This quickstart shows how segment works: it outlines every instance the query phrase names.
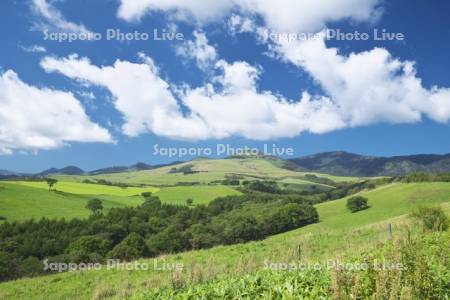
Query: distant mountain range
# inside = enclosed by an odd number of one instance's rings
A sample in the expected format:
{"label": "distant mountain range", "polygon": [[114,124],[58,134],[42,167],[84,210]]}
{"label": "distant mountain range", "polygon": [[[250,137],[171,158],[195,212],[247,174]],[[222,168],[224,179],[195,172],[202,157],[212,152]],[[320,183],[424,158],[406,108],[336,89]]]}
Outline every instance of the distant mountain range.
{"label": "distant mountain range", "polygon": [[[450,172],[450,154],[442,155],[430,155],[426,154],[406,156],[382,157],[365,156],[341,151],[334,152],[326,152],[287,160],[283,160],[284,164],[284,168],[304,172],[317,172],[340,176],[353,176],[357,177],[382,176],[400,176],[415,172],[434,173],[441,173]],[[127,172],[149,170],[181,163],[178,161],[167,164],[150,165],[145,163],[138,163],[131,166],[115,166],[87,172],[75,166],[68,166],[60,169],[54,168],[49,169],[36,174],[23,174],[5,170],[0,170],[0,179],[4,179],[25,176],[45,177],[51,175],[96,175],[112,173]],[[246,157],[238,157],[242,160]],[[254,158],[254,156],[249,156],[249,158]],[[260,156],[263,158],[270,159],[266,157]]]}
{"label": "distant mountain range", "polygon": [[99,169],[91,171],[85,171],[79,167],[73,166],[68,166],[60,169],[56,168],[51,168],[38,173],[32,174],[18,173],[13,171],[5,170],[0,170],[0,180],[5,179],[19,177],[44,177],[52,175],[96,175],[113,173],[126,172],[138,171],[155,169],[161,167],[182,163],[177,161],[172,163],[164,164],[151,165],[144,163],[140,162],[135,164],[131,166],[116,166]]}
{"label": "distant mountain range", "polygon": [[0,168],[0,180],[2,179],[13,178],[18,176],[18,174],[14,172],[7,170],[1,170]]}
{"label": "distant mountain range", "polygon": [[45,176],[58,174],[65,175],[83,175],[85,172],[81,169],[75,166],[68,166],[61,169],[52,168],[41,172],[41,173],[35,175],[46,177]]}
{"label": "distant mountain range", "polygon": [[434,173],[439,173],[450,172],[450,154],[442,155],[426,155],[428,154],[405,156],[383,157],[366,156],[339,151],[337,152],[327,152],[288,160],[286,167],[292,169],[307,170],[341,176],[400,176],[415,172]]}

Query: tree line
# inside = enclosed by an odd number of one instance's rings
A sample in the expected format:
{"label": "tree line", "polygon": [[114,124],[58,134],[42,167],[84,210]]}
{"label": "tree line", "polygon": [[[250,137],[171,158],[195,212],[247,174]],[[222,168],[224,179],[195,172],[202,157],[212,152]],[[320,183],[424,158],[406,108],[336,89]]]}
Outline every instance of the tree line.
{"label": "tree line", "polygon": [[55,220],[44,218],[37,220],[7,222],[0,224],[0,281],[36,276],[48,273],[43,268],[43,260],[48,258],[48,263],[101,263],[110,258],[128,261],[143,257],[154,257],[161,254],[174,253],[187,250],[208,248],[218,245],[226,245],[262,239],[268,236],[301,227],[319,221],[319,215],[310,202],[301,197],[289,195],[275,195],[256,193],[218,198],[207,205],[201,205],[193,207],[164,204],[150,193],[143,193],[143,202],[140,206],[132,208],[114,208],[105,213],[101,213],[101,204],[93,200],[86,206],[94,212],[87,219]]}

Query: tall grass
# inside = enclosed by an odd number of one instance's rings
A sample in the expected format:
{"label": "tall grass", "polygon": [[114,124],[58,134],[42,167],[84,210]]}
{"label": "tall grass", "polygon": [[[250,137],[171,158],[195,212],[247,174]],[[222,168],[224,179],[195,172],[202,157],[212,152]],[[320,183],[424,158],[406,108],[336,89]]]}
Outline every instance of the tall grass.
{"label": "tall grass", "polygon": [[185,285],[164,289],[155,289],[133,295],[130,299],[142,300],[153,299],[324,299],[439,299],[446,300],[450,294],[450,250],[449,245],[450,233],[430,233],[413,238],[410,236],[385,243],[377,249],[352,257],[346,258],[348,264],[354,266],[367,265],[367,268],[361,268],[357,270],[345,268],[323,268],[316,270],[309,269],[305,271],[283,271],[277,270],[257,271],[245,276],[236,275],[204,283]]}

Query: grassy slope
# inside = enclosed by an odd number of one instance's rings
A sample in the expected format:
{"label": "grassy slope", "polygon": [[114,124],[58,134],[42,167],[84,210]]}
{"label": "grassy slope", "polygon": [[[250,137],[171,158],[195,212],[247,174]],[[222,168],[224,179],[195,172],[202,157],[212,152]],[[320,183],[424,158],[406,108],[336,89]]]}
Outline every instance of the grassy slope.
{"label": "grassy slope", "polygon": [[[274,236],[262,241],[238,245],[217,247],[206,250],[194,251],[158,258],[171,262],[183,262],[185,266],[185,280],[199,280],[199,274],[204,278],[211,278],[217,275],[240,274],[262,268],[264,259],[279,262],[288,262],[297,257],[293,254],[300,248],[302,260],[311,262],[320,261],[362,251],[374,247],[378,242],[387,240],[386,227],[387,222],[394,224],[394,235],[405,235],[405,225],[409,220],[405,217],[416,204],[445,203],[445,208],[450,212],[450,183],[424,183],[422,184],[394,184],[364,193],[369,199],[370,210],[352,214],[345,210],[345,198],[316,206],[322,219],[320,223],[301,228],[287,233]],[[171,272],[157,271],[132,271],[102,270],[61,274],[0,284],[0,298],[10,299],[27,298],[61,299],[75,296],[83,299],[115,297],[119,299],[136,291],[170,284]],[[140,260],[153,266],[153,260]]]}
{"label": "grassy slope", "polygon": [[70,182],[60,182],[56,185],[56,189],[65,193],[60,193],[53,191],[49,192],[46,183],[40,182],[0,182],[0,194],[0,216],[6,217],[9,220],[23,220],[31,218],[39,218],[43,217],[54,218],[59,218],[63,217],[67,219],[87,217],[90,213],[85,207],[88,200],[94,198],[101,198],[106,210],[113,207],[136,206],[143,202],[143,198],[137,195],[145,191],[155,192],[162,202],[174,204],[185,205],[186,199],[190,198],[194,200],[194,204],[205,204],[218,197],[239,194],[239,192],[230,187],[217,185],[211,186],[188,186],[170,187],[158,189],[154,188],[131,188],[123,189],[118,187]]}
{"label": "grassy slope", "polygon": [[99,196],[79,195],[51,192],[46,189],[36,188],[5,182],[0,182],[0,211],[0,215],[5,217],[9,220],[21,220],[33,218],[40,218],[44,216],[50,218],[59,218],[63,217],[68,219],[77,217],[82,218],[87,216],[91,213],[85,207],[88,200],[94,197],[99,198],[103,200],[103,206],[107,209],[114,207],[135,206],[143,202],[141,197]]}
{"label": "grassy slope", "polygon": [[[59,182],[55,185],[54,189],[67,193],[75,194],[88,195],[100,195],[129,196],[134,196],[139,195],[143,192],[156,192],[160,189],[152,187],[141,188],[135,187],[120,188],[122,187],[104,185],[96,184],[88,184],[76,182]],[[48,186],[46,182],[20,181],[14,181],[11,183],[19,184],[25,186],[48,190]]]}
{"label": "grassy slope", "polygon": [[181,186],[162,188],[157,192],[155,193],[163,202],[172,204],[185,205],[186,203],[186,199],[190,198],[194,200],[194,204],[206,204],[218,197],[221,197],[229,195],[237,195],[241,193],[231,187],[218,185],[213,185],[211,186]]}
{"label": "grassy slope", "polygon": [[[80,181],[87,178],[96,179],[104,179],[114,182],[122,182],[132,184],[167,185],[172,185],[181,182],[194,182],[207,183],[218,180],[223,180],[227,174],[235,174],[242,175],[249,178],[265,178],[279,180],[286,178],[297,178],[310,173],[297,172],[280,168],[275,161],[268,159],[249,158],[247,159],[216,159],[212,160],[206,159],[198,159],[193,161],[172,166],[164,167],[152,170],[97,175],[95,176],[59,176],[63,180],[75,180]],[[185,165],[194,165],[193,169],[200,172],[198,173],[186,175],[179,173],[174,173],[170,174],[169,170],[176,166],[178,168]],[[329,178],[335,181],[346,181],[357,180],[357,178],[351,177],[339,177],[322,174],[316,174],[317,176]]]}

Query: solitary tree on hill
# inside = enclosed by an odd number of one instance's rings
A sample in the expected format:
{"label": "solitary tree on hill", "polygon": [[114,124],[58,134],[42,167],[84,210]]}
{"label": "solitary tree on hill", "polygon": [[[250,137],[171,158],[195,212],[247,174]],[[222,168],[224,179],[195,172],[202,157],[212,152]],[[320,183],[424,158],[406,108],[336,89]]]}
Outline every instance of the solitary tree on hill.
{"label": "solitary tree on hill", "polygon": [[92,211],[92,213],[96,214],[97,213],[103,209],[102,201],[100,199],[94,198],[89,200],[86,206],[86,208]]}
{"label": "solitary tree on hill", "polygon": [[55,185],[57,184],[58,180],[53,178],[47,178],[45,179],[49,187],[49,191],[51,191],[51,190],[54,186]]}
{"label": "solitary tree on hill", "polygon": [[360,196],[354,196],[356,197],[349,198],[346,205],[349,210],[354,213],[360,211],[364,210],[369,208],[368,203],[368,199],[364,197]]}

